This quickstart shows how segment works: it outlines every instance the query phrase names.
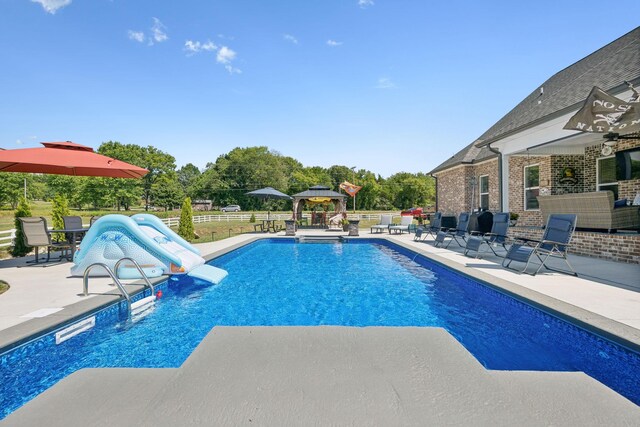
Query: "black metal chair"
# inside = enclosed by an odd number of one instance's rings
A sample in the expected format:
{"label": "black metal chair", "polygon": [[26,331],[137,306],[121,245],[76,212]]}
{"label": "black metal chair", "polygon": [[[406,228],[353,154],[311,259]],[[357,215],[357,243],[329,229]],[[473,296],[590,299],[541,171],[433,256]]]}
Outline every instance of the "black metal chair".
{"label": "black metal chair", "polygon": [[69,250],[71,245],[67,242],[52,242],[51,237],[45,217],[24,217],[19,219],[22,225],[23,237],[25,245],[31,247],[35,247],[35,260],[28,263],[39,263],[39,247],[47,247],[47,263],[50,259],[51,250],[57,251],[61,251],[60,260]]}
{"label": "black metal chair", "polygon": [[[81,216],[63,216],[63,222],[65,230],[74,230],[83,229],[83,224]],[[65,233],[65,238],[68,243],[72,243],[75,234],[76,243],[80,243],[85,233]]]}

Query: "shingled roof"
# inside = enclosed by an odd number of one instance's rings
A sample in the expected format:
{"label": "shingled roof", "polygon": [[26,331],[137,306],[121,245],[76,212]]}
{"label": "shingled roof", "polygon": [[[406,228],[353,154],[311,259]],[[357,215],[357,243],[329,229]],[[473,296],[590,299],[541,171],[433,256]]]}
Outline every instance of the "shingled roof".
{"label": "shingled roof", "polygon": [[624,91],[627,87],[623,82],[630,81],[637,85],[640,81],[640,27],[637,28],[572,65],[558,72],[538,87],[520,103],[490,128],[479,138],[431,171],[430,174],[462,164],[474,164],[498,155],[488,149],[488,144],[508,135],[578,108],[584,101],[593,87],[597,86],[614,94]]}
{"label": "shingled roof", "polygon": [[446,169],[463,164],[471,164],[480,162],[497,156],[497,154],[491,151],[490,151],[488,147],[479,148],[476,144],[480,141],[476,140],[461,150],[453,156],[428,173],[433,174]]}
{"label": "shingled roof", "polygon": [[484,133],[479,139],[478,145],[482,146],[525,128],[580,107],[594,86],[614,94],[627,89],[624,80],[636,83],[640,78],[640,27],[637,28],[572,65],[558,72],[538,87],[520,103]]}

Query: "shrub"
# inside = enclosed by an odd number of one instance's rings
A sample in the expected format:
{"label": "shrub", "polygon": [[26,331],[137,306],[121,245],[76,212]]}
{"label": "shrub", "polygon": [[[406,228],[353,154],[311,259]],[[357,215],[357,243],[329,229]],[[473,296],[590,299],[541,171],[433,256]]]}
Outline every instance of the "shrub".
{"label": "shrub", "polygon": [[[64,195],[58,194],[53,198],[52,203],[52,225],[54,229],[64,229],[64,222],[63,217],[70,215],[70,211],[68,205],[68,201]],[[64,240],[64,233],[55,233],[52,237],[56,241]]]}
{"label": "shrub", "polygon": [[256,222],[256,218],[254,213],[252,213],[249,220],[250,223],[254,223]]}
{"label": "shrub", "polygon": [[193,216],[191,202],[191,200],[188,196],[184,201],[182,205],[181,213],[178,230],[178,234],[186,240],[191,241],[194,237],[195,233],[194,232]]}
{"label": "shrub", "polygon": [[24,235],[21,223],[18,218],[25,217],[29,217],[32,215],[30,207],[24,197],[20,197],[20,198],[15,215],[15,228],[16,230],[15,237],[11,251],[12,256],[16,257],[20,257],[24,256],[30,252],[31,248],[26,246],[24,242]]}

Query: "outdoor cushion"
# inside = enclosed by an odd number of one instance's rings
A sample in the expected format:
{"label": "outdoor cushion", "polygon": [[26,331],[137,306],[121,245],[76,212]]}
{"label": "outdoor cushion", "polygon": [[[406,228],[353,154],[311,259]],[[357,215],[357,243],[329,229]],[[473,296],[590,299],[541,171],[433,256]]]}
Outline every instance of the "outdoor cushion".
{"label": "outdoor cushion", "polygon": [[627,204],[627,200],[626,198],[624,199],[616,200],[614,203],[614,209],[617,208],[625,207]]}

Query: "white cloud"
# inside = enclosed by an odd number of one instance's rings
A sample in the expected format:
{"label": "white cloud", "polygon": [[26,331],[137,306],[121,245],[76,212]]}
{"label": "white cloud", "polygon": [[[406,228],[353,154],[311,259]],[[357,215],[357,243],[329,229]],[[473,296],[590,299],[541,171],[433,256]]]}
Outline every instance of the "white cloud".
{"label": "white cloud", "polygon": [[128,33],[128,39],[136,41],[142,43],[145,41],[145,36],[143,32],[129,30]]}
{"label": "white cloud", "polygon": [[381,89],[389,89],[394,88],[397,86],[389,78],[385,77],[381,77],[380,79],[379,77],[377,84],[374,88]]}
{"label": "white cloud", "polygon": [[184,49],[187,53],[187,57],[202,52],[216,52],[216,62],[220,64],[231,74],[240,74],[241,70],[234,67],[231,63],[236,59],[237,53],[227,46],[218,46],[209,39],[205,44],[198,41],[191,40],[187,40],[184,45]]}
{"label": "white cloud", "polygon": [[222,46],[219,50],[216,58],[217,62],[224,64],[227,64],[234,60],[236,56],[236,52],[226,46]]}
{"label": "white cloud", "polygon": [[298,44],[299,43],[296,37],[292,35],[288,34],[283,34],[283,38],[288,41],[294,44]]}
{"label": "white cloud", "polygon": [[22,139],[17,139],[16,142],[17,145],[21,145],[24,143],[20,140]]}
{"label": "white cloud", "polygon": [[335,47],[339,46],[343,44],[343,42],[340,42],[329,39],[326,43],[328,46]]}
{"label": "white cloud", "polygon": [[374,5],[374,1],[372,0],[358,0],[358,5],[362,8],[366,8]]}
{"label": "white cloud", "polygon": [[166,28],[158,18],[153,17],[154,24],[153,25],[151,29],[153,39],[157,42],[161,42],[165,41],[169,38],[165,32]]}
{"label": "white cloud", "polygon": [[218,49],[217,45],[210,41],[205,42],[207,43],[202,43],[198,41],[186,40],[184,49],[191,54],[198,53],[202,51],[214,51]]}
{"label": "white cloud", "polygon": [[238,74],[242,71],[232,66],[231,63],[236,57],[236,52],[226,46],[221,46],[216,56],[216,61],[224,66],[227,71],[231,74]]}
{"label": "white cloud", "polygon": [[145,32],[141,31],[128,30],[128,38],[131,40],[142,43],[148,41],[149,46],[168,40],[168,37],[166,33],[166,28],[158,18],[152,17],[153,23],[148,34],[145,34]]}
{"label": "white cloud", "polygon": [[51,14],[55,14],[57,10],[66,6],[72,3],[72,0],[30,0],[33,2],[41,4],[45,11]]}

